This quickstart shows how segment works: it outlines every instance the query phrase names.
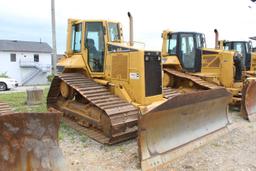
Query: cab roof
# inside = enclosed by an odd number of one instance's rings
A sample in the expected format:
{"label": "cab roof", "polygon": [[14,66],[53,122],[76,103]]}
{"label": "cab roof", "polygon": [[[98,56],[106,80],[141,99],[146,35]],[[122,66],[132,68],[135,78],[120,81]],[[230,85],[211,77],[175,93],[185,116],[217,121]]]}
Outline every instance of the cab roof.
{"label": "cab roof", "polygon": [[177,32],[173,32],[171,33],[180,34],[202,34],[204,33],[195,32],[187,31],[189,32],[184,31],[181,31]]}
{"label": "cab roof", "polygon": [[248,41],[226,41],[226,43],[248,43]]}
{"label": "cab roof", "polygon": [[91,20],[77,19],[70,19],[77,23],[84,22],[100,22],[113,23],[119,23],[121,22],[109,20]]}

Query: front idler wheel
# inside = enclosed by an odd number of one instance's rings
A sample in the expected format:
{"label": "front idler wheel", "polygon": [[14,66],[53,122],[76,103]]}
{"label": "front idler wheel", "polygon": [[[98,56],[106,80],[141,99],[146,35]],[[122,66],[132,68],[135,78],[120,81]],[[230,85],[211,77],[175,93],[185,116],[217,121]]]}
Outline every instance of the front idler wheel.
{"label": "front idler wheel", "polygon": [[66,99],[73,99],[75,94],[74,91],[74,89],[68,85],[63,81],[62,81],[60,85],[60,88],[61,96],[65,98]]}

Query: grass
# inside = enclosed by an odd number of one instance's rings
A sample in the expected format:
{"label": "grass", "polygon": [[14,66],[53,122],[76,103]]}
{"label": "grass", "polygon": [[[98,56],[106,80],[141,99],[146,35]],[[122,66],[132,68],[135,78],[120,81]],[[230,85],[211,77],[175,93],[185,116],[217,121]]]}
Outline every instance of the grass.
{"label": "grass", "polygon": [[83,143],[87,142],[88,138],[87,136],[82,134],[71,128],[63,122],[62,121],[59,133],[59,140],[63,140],[65,136],[68,136],[73,144],[74,142],[75,144],[75,141],[78,137],[80,142],[81,141]]}
{"label": "grass", "polygon": [[[39,105],[27,105],[26,103],[26,99],[27,97],[26,92],[4,93],[2,94],[0,94],[0,101],[4,102],[10,105],[12,109],[16,112],[47,112],[46,100],[49,89],[50,88],[47,88],[43,90],[43,103]],[[71,128],[63,122],[61,122],[61,125],[59,133],[59,140],[63,140],[65,136],[69,136],[72,142],[75,142],[75,139],[78,134],[79,136],[79,140],[83,142],[84,144],[88,139],[88,137],[79,133],[73,129]]]}
{"label": "grass", "polygon": [[47,88],[48,89],[44,89],[44,96],[43,103],[39,105],[30,105],[32,106],[26,105],[26,99],[27,97],[26,92],[8,93],[6,93],[0,94],[0,101],[4,102],[9,104],[15,112],[47,112],[46,101],[46,99],[48,92],[49,89]]}

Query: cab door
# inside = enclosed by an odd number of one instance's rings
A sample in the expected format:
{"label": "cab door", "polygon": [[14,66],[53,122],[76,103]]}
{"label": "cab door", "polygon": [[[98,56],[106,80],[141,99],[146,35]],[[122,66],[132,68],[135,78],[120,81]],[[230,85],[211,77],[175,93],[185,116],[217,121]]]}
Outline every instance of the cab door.
{"label": "cab door", "polygon": [[85,38],[84,43],[85,47],[87,50],[87,64],[88,62],[90,72],[94,75],[102,75],[104,74],[105,64],[105,40],[104,27],[103,22],[86,22],[85,25]]}
{"label": "cab door", "polygon": [[189,33],[183,33],[179,34],[179,47],[178,55],[184,70],[192,72],[195,72],[196,68],[196,47],[194,39],[194,35]]}

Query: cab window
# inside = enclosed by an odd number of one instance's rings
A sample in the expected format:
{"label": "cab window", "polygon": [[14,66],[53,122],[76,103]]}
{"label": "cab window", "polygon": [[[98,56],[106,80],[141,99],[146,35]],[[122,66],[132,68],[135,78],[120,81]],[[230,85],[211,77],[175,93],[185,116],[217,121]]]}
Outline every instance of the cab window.
{"label": "cab window", "polygon": [[177,34],[173,34],[171,35],[170,35],[168,40],[166,41],[168,41],[167,44],[168,54],[171,55],[176,55],[177,40]]}
{"label": "cab window", "polygon": [[201,34],[201,39],[202,43],[200,44],[202,44],[202,48],[206,48],[206,42],[205,35],[203,34]]}
{"label": "cab window", "polygon": [[193,34],[181,34],[181,56],[182,62],[185,68],[188,69],[193,69],[195,66],[195,56],[196,58],[195,49],[195,45],[194,41]]}
{"label": "cab window", "polygon": [[249,43],[245,43],[245,52],[248,53],[251,51]]}
{"label": "cab window", "polygon": [[238,51],[239,52],[244,55],[245,52],[245,48],[243,43],[234,43],[234,49]]}
{"label": "cab window", "polygon": [[231,47],[231,43],[225,43],[224,48],[224,50],[231,50],[232,48]]}
{"label": "cab window", "polygon": [[198,34],[194,35],[196,36],[196,47],[199,48],[205,48],[205,42],[204,35],[202,34]]}
{"label": "cab window", "polygon": [[234,50],[235,50],[241,53],[243,57],[242,60],[243,64],[245,64],[246,52],[246,48],[244,43],[234,43]]}
{"label": "cab window", "polygon": [[120,41],[120,37],[119,28],[117,23],[108,23],[108,29],[110,41],[113,42]]}
{"label": "cab window", "polygon": [[200,34],[196,34],[196,40],[197,48],[202,48],[202,46],[201,35]]}
{"label": "cab window", "polygon": [[82,24],[80,23],[78,24],[76,24],[72,26],[72,51],[75,52],[80,52],[81,50],[81,38],[82,28]]}
{"label": "cab window", "polygon": [[88,52],[88,61],[90,68],[92,72],[103,72],[104,68],[104,53],[105,49],[104,36],[103,26],[101,22],[88,22],[86,23],[85,44],[85,48],[87,48]]}

